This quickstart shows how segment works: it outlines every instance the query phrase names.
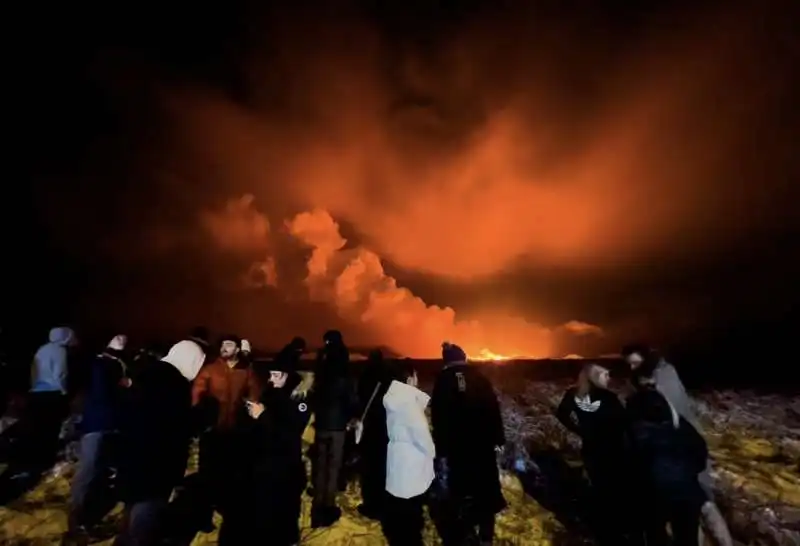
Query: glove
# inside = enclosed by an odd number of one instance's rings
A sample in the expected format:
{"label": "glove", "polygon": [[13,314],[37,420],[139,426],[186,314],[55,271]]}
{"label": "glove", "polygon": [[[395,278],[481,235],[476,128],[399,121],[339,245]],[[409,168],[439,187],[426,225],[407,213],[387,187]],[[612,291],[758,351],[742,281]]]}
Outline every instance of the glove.
{"label": "glove", "polygon": [[434,460],[434,466],[435,478],[431,490],[433,497],[441,501],[449,495],[449,470],[448,463],[446,458],[438,458]]}

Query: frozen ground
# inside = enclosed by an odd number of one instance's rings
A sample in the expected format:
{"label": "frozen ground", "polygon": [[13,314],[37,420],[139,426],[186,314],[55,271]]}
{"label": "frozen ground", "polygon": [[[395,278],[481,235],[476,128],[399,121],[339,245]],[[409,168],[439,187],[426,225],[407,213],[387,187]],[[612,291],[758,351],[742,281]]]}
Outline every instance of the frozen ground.
{"label": "frozen ground", "polygon": [[[698,396],[698,408],[706,427],[706,435],[716,462],[714,475],[720,503],[730,520],[735,537],[741,544],[770,546],[800,545],[800,400],[776,396],[757,396],[751,393],[722,392]],[[551,414],[564,386],[551,383],[528,384],[516,387],[503,385],[502,401],[509,441],[505,459],[504,488],[510,506],[498,519],[498,544],[573,546],[592,543],[585,534],[581,512],[580,468],[577,454],[578,442],[564,432]],[[34,490],[0,510],[0,545],[57,545],[66,523],[66,502],[72,465],[67,463],[62,465]],[[358,486],[352,485],[339,499],[345,515],[333,529],[322,531],[308,529],[309,505],[306,498],[303,515],[303,545],[384,545],[378,525],[360,517],[355,510],[359,502]],[[216,544],[216,533],[197,535],[193,545]],[[119,511],[119,507],[106,519],[107,536],[111,538]],[[525,462],[525,470],[520,474],[511,470],[521,457]],[[429,524],[426,543],[436,544],[435,532]],[[111,544],[108,537],[96,544]]]}

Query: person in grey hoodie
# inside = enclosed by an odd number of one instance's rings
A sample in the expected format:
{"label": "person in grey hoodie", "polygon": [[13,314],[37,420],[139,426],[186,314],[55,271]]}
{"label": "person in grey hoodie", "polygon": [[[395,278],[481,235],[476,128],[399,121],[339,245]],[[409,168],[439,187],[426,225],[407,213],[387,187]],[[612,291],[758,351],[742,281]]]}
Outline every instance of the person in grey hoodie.
{"label": "person in grey hoodie", "polygon": [[75,336],[73,331],[66,327],[51,328],[49,335],[49,341],[41,346],[34,355],[31,370],[31,384],[26,412],[22,424],[22,436],[13,456],[11,468],[7,473],[14,479],[25,480],[39,474],[51,466],[55,461],[58,449],[61,424],[68,414],[69,406],[67,395],[67,371],[68,349],[72,344]]}
{"label": "person in grey hoodie", "polygon": [[[632,344],[623,348],[621,355],[634,372],[644,364],[655,361],[653,376],[656,388],[668,401],[680,417],[684,418],[691,425],[701,434],[704,432],[693,406],[691,398],[685,388],[675,367],[656,351],[643,344]],[[710,460],[704,471],[700,473],[699,480],[708,500],[702,507],[702,525],[717,545],[721,546],[732,546],[733,542],[726,522],[714,500],[713,483],[710,473]]]}

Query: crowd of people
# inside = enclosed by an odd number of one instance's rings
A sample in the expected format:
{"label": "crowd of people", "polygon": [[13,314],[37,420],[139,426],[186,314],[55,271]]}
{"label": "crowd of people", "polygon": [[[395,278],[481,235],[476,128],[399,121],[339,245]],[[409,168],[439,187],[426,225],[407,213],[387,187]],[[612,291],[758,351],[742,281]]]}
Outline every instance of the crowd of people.
{"label": "crowd of people", "polygon": [[[311,528],[333,527],[342,515],[337,500],[348,451],[358,452],[362,516],[378,521],[390,546],[423,545],[424,509],[428,510],[444,546],[493,543],[496,515],[506,507],[497,460],[506,442],[499,400],[490,381],[456,344],[442,343],[442,365],[430,396],[419,388],[417,373],[410,359],[386,360],[375,350],[361,372],[355,375],[347,346],[339,330],[326,332],[312,368],[300,366],[307,342],[296,337],[270,360],[253,360],[249,343],[235,335],[224,335],[213,345],[205,328],[197,328],[162,355],[151,349],[132,354],[126,336],[117,334],[94,360],[82,406],[80,453],[72,487],[66,544],[86,543],[107,511],[109,499],[124,502],[123,520],[114,544],[122,546],[189,543],[196,533],[214,531],[214,511],[223,516],[218,538],[221,546],[258,543],[286,546],[299,544],[302,495],[312,496]],[[555,411],[560,421],[582,439],[582,455],[598,516],[597,537],[599,544],[697,545],[700,524],[719,545],[733,544],[714,500],[708,475],[708,451],[688,396],[674,368],[650,348],[632,345],[622,352],[632,371],[633,394],[623,402],[608,387],[609,371],[597,365],[587,365]],[[7,473],[14,480],[45,469],[54,461],[60,424],[68,411],[66,380],[68,349],[75,334],[68,328],[53,328],[49,340],[34,356],[25,430]],[[312,464],[310,485],[304,460],[303,437],[313,415],[314,440],[307,453]],[[185,476],[193,438],[199,438],[197,474]]]}

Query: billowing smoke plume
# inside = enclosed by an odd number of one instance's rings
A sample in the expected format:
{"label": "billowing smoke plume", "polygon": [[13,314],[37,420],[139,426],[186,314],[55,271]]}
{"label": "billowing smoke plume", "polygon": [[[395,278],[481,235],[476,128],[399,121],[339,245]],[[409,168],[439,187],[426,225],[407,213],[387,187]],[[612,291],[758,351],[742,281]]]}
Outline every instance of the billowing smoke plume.
{"label": "billowing smoke plume", "polygon": [[[408,354],[434,354],[443,338],[464,344],[471,353],[585,354],[581,344],[596,337],[597,328],[573,320],[602,325],[610,352],[628,336],[684,329],[718,311],[720,302],[742,291],[732,284],[713,294],[694,280],[703,263],[746,251],[749,241],[770,238],[776,225],[796,215],[789,165],[798,160],[789,120],[796,97],[780,64],[795,65],[787,38],[796,33],[777,2],[716,3],[662,3],[624,10],[636,21],[623,21],[598,7],[581,19],[557,2],[438,2],[408,3],[336,2],[334,11],[280,10],[242,15],[235,45],[205,46],[205,58],[188,43],[175,56],[141,53],[99,55],[91,71],[105,92],[102,101],[137,119],[115,119],[134,139],[96,138],[97,178],[111,181],[100,197],[104,229],[97,230],[97,214],[81,214],[81,195],[49,195],[46,216],[70,246],[79,237],[92,255],[124,272],[111,294],[126,293],[142,324],[208,321],[256,332],[268,343],[303,332],[313,338],[337,316],[353,334]],[[158,311],[140,309],[141,295],[128,289],[148,276]],[[211,244],[188,227],[201,209]],[[457,23],[451,17],[454,4],[480,7],[461,10]],[[94,299],[104,305],[108,298],[93,282]],[[256,296],[285,303],[255,305]],[[198,61],[187,69],[184,54]]]}
{"label": "billowing smoke plume", "polygon": [[[335,220],[325,210],[317,209],[309,212],[303,212],[284,222],[284,233],[308,250],[307,273],[304,283],[310,300],[330,305],[345,323],[368,333],[368,338],[401,354],[419,357],[436,356],[442,340],[456,340],[472,355],[478,358],[489,355],[546,357],[554,354],[554,334],[583,335],[603,335],[600,327],[576,321],[571,321],[552,330],[522,319],[500,315],[480,320],[458,320],[455,310],[427,304],[385,272],[379,256],[363,246],[348,247]],[[280,281],[277,276],[275,257],[270,251],[270,221],[255,209],[252,195],[230,201],[222,211],[204,213],[203,224],[217,245],[229,251],[249,253],[255,249],[263,251],[267,256],[253,268],[263,273],[262,282],[280,290]]]}

